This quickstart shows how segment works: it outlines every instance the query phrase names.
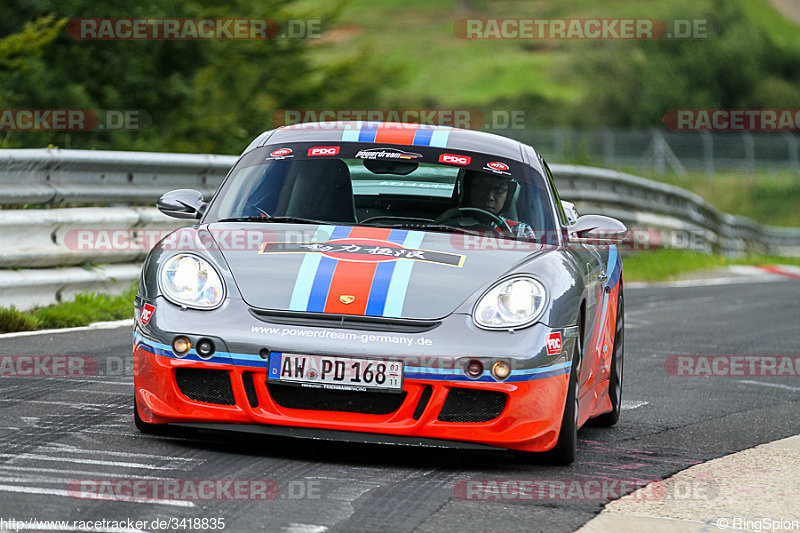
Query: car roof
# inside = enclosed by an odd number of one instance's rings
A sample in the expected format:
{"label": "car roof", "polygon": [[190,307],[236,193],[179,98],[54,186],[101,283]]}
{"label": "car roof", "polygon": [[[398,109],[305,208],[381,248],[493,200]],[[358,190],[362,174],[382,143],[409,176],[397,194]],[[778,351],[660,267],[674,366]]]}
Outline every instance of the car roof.
{"label": "car roof", "polygon": [[[342,121],[338,122],[315,122],[286,126],[264,132],[253,141],[244,153],[260,146],[299,142],[313,142],[330,143],[357,142],[381,145],[391,144],[395,145],[426,146],[491,154],[523,162],[523,145],[519,141],[486,132],[436,125],[387,122]],[[527,162],[535,167],[540,167],[535,159]]]}

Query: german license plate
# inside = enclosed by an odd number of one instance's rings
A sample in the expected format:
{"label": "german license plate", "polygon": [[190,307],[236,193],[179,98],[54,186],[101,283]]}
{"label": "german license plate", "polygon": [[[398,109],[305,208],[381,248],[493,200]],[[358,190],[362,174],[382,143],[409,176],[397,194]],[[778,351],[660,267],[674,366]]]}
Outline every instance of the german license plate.
{"label": "german license plate", "polygon": [[271,353],[268,377],[270,381],[316,388],[363,391],[376,390],[402,392],[403,370],[402,362],[379,359],[352,358],[290,353]]}

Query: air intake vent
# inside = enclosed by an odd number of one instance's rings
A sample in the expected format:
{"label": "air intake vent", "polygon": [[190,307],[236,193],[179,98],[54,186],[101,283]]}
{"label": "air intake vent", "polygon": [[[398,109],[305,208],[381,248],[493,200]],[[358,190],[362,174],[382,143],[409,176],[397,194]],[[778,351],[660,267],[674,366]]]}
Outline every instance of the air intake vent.
{"label": "air intake vent", "polygon": [[460,388],[451,388],[440,413],[438,419],[445,422],[455,422],[472,423],[489,421],[498,417],[504,409],[507,397],[505,393],[496,391]]}
{"label": "air intake vent", "polygon": [[418,403],[413,414],[413,419],[418,420],[420,419],[429,401],[432,394],[432,385],[425,385]]}
{"label": "air intake vent", "polygon": [[176,383],[181,393],[193,400],[207,403],[223,405],[235,405],[234,397],[229,372],[222,370],[187,368],[178,368],[175,372]]}
{"label": "air intake vent", "polygon": [[242,375],[243,384],[250,406],[254,408],[258,406],[258,398],[255,387],[252,372],[244,372]]}

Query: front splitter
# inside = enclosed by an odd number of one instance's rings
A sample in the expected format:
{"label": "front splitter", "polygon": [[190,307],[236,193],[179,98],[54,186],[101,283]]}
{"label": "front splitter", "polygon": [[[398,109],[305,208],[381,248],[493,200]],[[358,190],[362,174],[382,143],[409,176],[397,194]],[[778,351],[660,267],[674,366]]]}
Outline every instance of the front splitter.
{"label": "front splitter", "polygon": [[319,428],[313,428],[259,424],[204,423],[200,422],[169,423],[168,426],[206,430],[261,434],[310,440],[331,441],[357,443],[398,445],[418,447],[457,449],[503,451],[505,448],[470,442],[399,435],[371,433]]}

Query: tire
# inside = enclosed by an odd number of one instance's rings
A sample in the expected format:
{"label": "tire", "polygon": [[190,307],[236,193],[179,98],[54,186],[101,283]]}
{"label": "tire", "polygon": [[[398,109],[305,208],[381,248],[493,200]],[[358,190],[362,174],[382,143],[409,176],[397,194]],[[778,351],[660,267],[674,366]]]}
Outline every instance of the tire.
{"label": "tire", "polygon": [[590,420],[592,426],[603,427],[610,427],[616,424],[620,418],[622,398],[624,351],[624,300],[622,292],[622,287],[620,285],[620,293],[618,301],[617,314],[617,321],[615,331],[611,365],[611,372],[608,391],[612,406],[612,412],[602,414]]}
{"label": "tire", "polygon": [[168,429],[166,425],[162,424],[153,424],[145,422],[141,419],[139,415],[135,396],[134,398],[133,407],[135,427],[141,432],[146,434],[163,435],[167,433]]}
{"label": "tire", "polygon": [[575,343],[572,364],[569,377],[569,386],[557,444],[544,455],[549,463],[556,465],[568,465],[575,461],[577,450],[577,429],[579,402],[579,380],[582,346],[582,339],[583,333],[581,330]]}

